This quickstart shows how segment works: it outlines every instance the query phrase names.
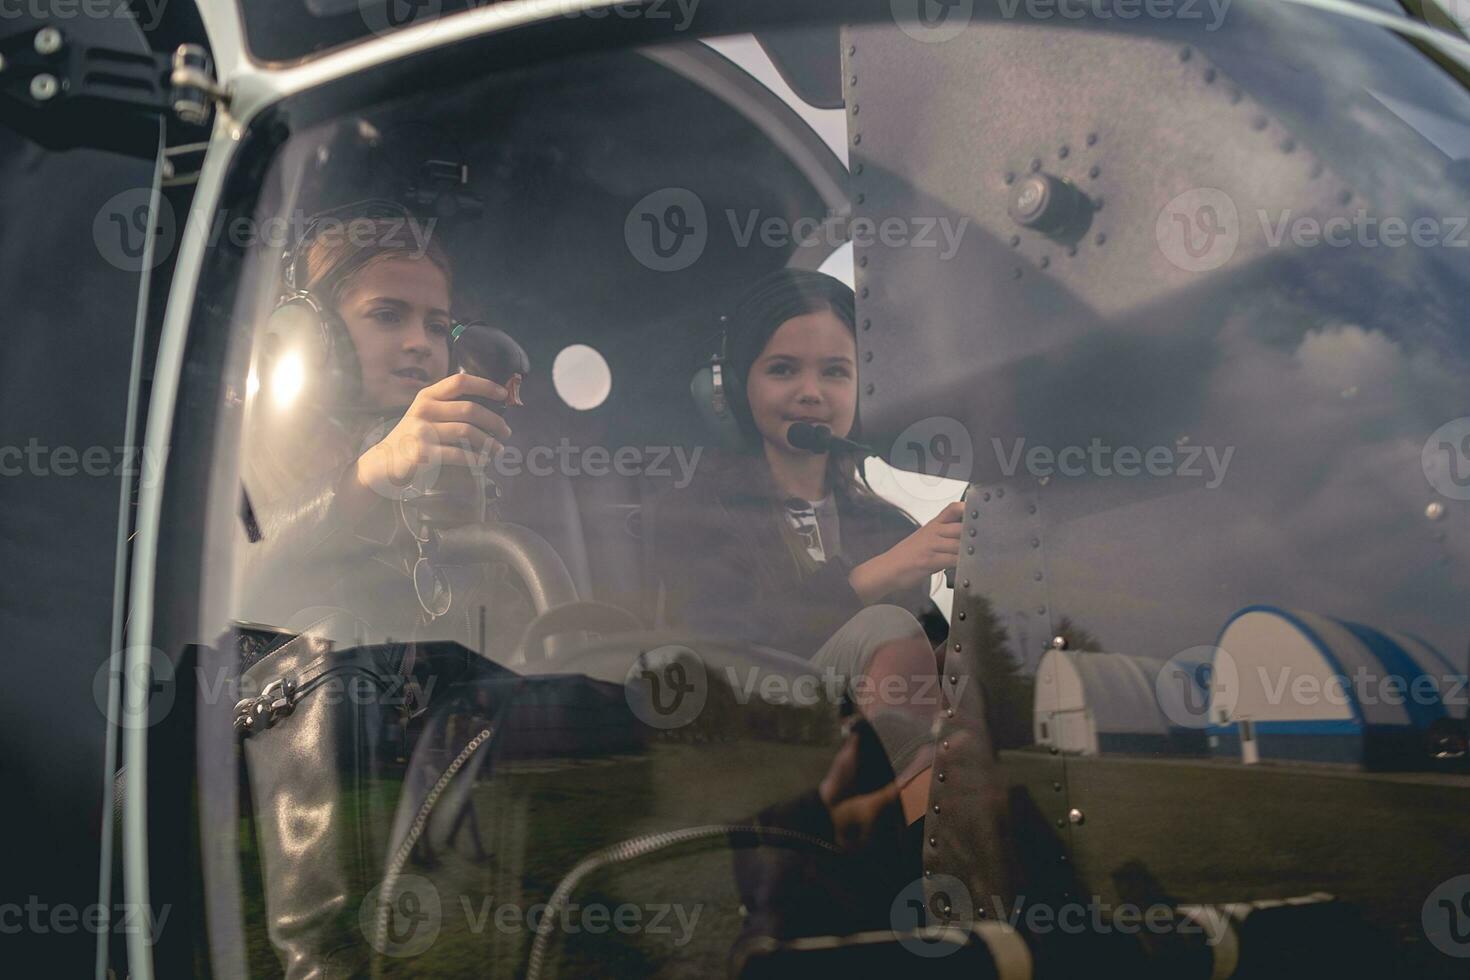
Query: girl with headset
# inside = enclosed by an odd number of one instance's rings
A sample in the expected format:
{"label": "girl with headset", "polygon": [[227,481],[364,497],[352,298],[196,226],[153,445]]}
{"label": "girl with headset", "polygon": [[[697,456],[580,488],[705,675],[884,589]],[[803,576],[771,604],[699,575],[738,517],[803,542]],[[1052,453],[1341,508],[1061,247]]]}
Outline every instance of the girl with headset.
{"label": "girl with headset", "polygon": [[[738,423],[746,449],[703,469],[685,491],[675,491],[661,508],[656,543],[673,619],[702,632],[739,638],[811,658],[814,667],[847,678],[849,692],[876,732],[891,762],[906,824],[914,824],[926,804],[932,760],[931,725],[938,705],[915,702],[935,699],[936,656],[915,614],[925,606],[931,575],[957,564],[963,508],[956,502],[922,527],[859,481],[857,456],[840,446],[818,454],[790,444],[792,423],[824,424],[837,437],[853,436],[857,423],[857,357],[853,290],[822,273],[782,269],[751,286],[729,320],[720,366],[728,409]],[[875,692],[908,691],[888,705]],[[833,787],[824,785],[823,799],[831,808]]]}
{"label": "girl with headset", "polygon": [[[247,435],[245,476],[258,542],[249,549],[256,619],[279,622],[287,606],[338,605],[362,608],[364,581],[355,581],[357,595],[343,594],[348,587],[325,572],[339,562],[370,557],[385,561],[385,546],[401,529],[403,500],[425,489],[414,485],[447,468],[481,466],[499,451],[511,428],[487,403],[516,403],[514,395],[496,381],[452,370],[451,263],[432,231],[394,205],[367,202],[316,215],[283,263],[284,293],[265,327],[260,360],[260,387]],[[451,589],[441,569],[423,583],[416,567],[411,572],[423,614],[431,619],[446,612]]]}

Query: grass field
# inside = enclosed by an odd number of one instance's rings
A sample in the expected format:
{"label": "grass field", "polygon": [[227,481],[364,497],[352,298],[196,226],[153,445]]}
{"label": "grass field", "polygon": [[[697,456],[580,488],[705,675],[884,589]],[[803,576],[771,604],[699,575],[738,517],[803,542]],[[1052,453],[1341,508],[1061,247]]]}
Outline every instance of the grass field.
{"label": "grass field", "polygon": [[[1065,846],[1077,894],[1107,903],[1223,903],[1329,892],[1360,907],[1370,921],[1395,935],[1408,963],[1400,976],[1464,976],[1466,963],[1442,956],[1424,941],[1419,916],[1428,893],[1441,881],[1470,871],[1470,838],[1463,827],[1470,812],[1470,778],[1396,777],[1337,770],[1104,757],[1079,759],[1017,751],[1004,754],[1005,771],[1033,819],[1018,825],[1018,847],[1031,863],[1055,860]],[[576,862],[599,847],[649,832],[743,819],[762,807],[809,789],[826,770],[832,747],[748,743],[656,744],[643,753],[602,759],[504,766],[476,789],[477,818],[487,853],[483,860],[447,860],[431,872],[443,904],[439,937],[422,956],[386,960],[383,976],[520,976],[532,938],[523,916],[511,927],[496,925],[493,912],[506,904],[523,911],[543,901]],[[647,925],[659,906],[682,906],[688,930],[666,912],[667,930],[557,936],[548,975],[721,977],[740,922],[728,850],[694,846],[593,874],[573,898],[579,905],[636,906]],[[260,927],[259,896],[246,897],[256,925],[251,934],[252,973],[266,976],[276,964]],[[1070,806],[1085,812],[1082,825],[1055,826]]]}

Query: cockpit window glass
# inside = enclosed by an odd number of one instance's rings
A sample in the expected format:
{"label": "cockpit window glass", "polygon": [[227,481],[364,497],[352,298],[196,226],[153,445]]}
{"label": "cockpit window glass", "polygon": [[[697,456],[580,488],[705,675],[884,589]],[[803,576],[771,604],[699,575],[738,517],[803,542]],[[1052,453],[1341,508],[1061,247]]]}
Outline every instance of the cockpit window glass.
{"label": "cockpit window glass", "polygon": [[1262,936],[1281,915],[1353,940],[1356,960],[1448,977],[1455,934],[1426,919],[1467,855],[1452,821],[1467,786],[1464,576],[1470,445],[1463,401],[1470,99],[1443,66],[1381,28],[1294,6],[1241,3],[1127,25],[1104,17],[917,18],[607,52],[347,109],[291,133],[260,169],[260,200],[231,227],[259,230],[225,266],[235,278],[223,408],[211,456],[205,611],[217,706],[202,737],[230,745],[242,769],[241,904],[252,972],[518,976],[763,974],[867,942],[886,956],[979,956],[999,917],[1048,950],[1068,940],[1019,909],[1107,924],[1152,914],[1164,937],[1125,955],[1201,955],[1211,947],[1187,926],[1249,906]]}

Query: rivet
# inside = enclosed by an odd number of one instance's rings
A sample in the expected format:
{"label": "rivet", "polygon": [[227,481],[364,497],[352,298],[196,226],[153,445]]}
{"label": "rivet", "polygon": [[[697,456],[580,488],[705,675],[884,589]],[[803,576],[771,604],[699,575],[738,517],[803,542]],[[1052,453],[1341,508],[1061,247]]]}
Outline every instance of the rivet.
{"label": "rivet", "polygon": [[1034,515],[1036,512],[1036,506],[1033,504],[1029,504],[1027,508],[1028,513]]}
{"label": "rivet", "polygon": [[48,73],[39,73],[32,78],[29,87],[29,92],[32,98],[38,101],[48,101],[56,95],[59,89],[59,85],[55,76]]}
{"label": "rivet", "polygon": [[1064,829],[1066,825],[1066,821],[1062,818],[1057,818],[1055,822],[1056,827],[1060,829]]}
{"label": "rivet", "polygon": [[1038,571],[1032,574],[1035,581],[1041,581],[1043,577],[1042,572]]}
{"label": "rivet", "polygon": [[865,362],[871,362],[873,359],[873,351],[869,350],[864,353],[864,358]]}
{"label": "rivet", "polygon": [[875,391],[875,385],[871,383],[866,385],[865,390],[866,394],[873,395]]}
{"label": "rivet", "polygon": [[1036,610],[1037,615],[1044,615],[1046,612],[1046,608],[1043,604],[1043,606],[1038,606]]}
{"label": "rivet", "polygon": [[957,685],[958,680],[957,675],[951,674],[949,677],[949,683],[952,685]]}
{"label": "rivet", "polygon": [[1068,256],[1075,256],[1077,253],[1077,246],[1074,244],[1068,246],[1066,251]]}
{"label": "rivet", "polygon": [[1068,817],[1069,821],[1074,825],[1082,825],[1085,821],[1085,814],[1079,809],[1075,807],[1069,810]]}
{"label": "rivet", "polygon": [[1217,74],[1216,70],[1212,68],[1207,68],[1203,74],[1203,78],[1206,84],[1211,84],[1216,80]]}
{"label": "rivet", "polygon": [[1103,232],[1098,232],[1094,239],[1096,246],[1101,246],[1105,244],[1106,240],[1106,234]]}
{"label": "rivet", "polygon": [[936,775],[937,780],[942,783],[946,781],[946,773],[941,772]]}
{"label": "rivet", "polygon": [[966,620],[967,616],[965,611],[961,611],[957,614],[957,618],[961,621]]}
{"label": "rivet", "polygon": [[38,54],[45,55],[52,54],[61,49],[63,42],[63,37],[60,31],[54,27],[43,27],[35,36],[33,41],[34,49]]}
{"label": "rivet", "polygon": [[850,76],[850,80],[849,85],[856,85],[858,81],[857,77],[854,73],[854,75]]}
{"label": "rivet", "polygon": [[860,192],[856,196],[856,203],[861,204],[865,203],[865,193]]}
{"label": "rivet", "polygon": [[982,494],[982,499],[988,502],[991,498],[991,493],[987,491]]}
{"label": "rivet", "polygon": [[973,545],[967,545],[967,554],[972,555],[975,553],[975,549]]}
{"label": "rivet", "polygon": [[1021,240],[1019,235],[1012,235],[1009,240],[1010,246],[1014,248],[1019,246]]}
{"label": "rivet", "polygon": [[861,133],[858,133],[853,135],[853,144],[858,146],[861,142],[862,138]]}
{"label": "rivet", "polygon": [[1351,191],[1347,190],[1343,190],[1338,197],[1340,203],[1346,205],[1351,201],[1353,195]]}
{"label": "rivet", "polygon": [[1018,280],[1022,278],[1023,272],[1020,267],[1015,267],[1012,271],[1011,276],[1013,279]]}
{"label": "rivet", "polygon": [[1007,186],[1013,184],[1015,179],[1015,173],[1011,171],[1007,171],[1004,175],[1004,182]]}
{"label": "rivet", "polygon": [[932,811],[935,815],[940,814],[941,809],[939,804],[933,804]]}
{"label": "rivet", "polygon": [[858,263],[861,268],[866,268],[868,264],[869,258],[867,255],[859,256]]}
{"label": "rivet", "polygon": [[862,326],[864,330],[868,330],[871,328],[872,322],[870,318],[865,318],[863,321]]}
{"label": "rivet", "polygon": [[1045,268],[1049,267],[1050,262],[1050,258],[1044,255],[1040,260],[1039,264],[1041,268]]}
{"label": "rivet", "polygon": [[1062,783],[1058,782],[1053,782],[1053,789],[1058,792],[1062,791],[1063,787]]}
{"label": "rivet", "polygon": [[1039,538],[1033,537],[1030,542],[1033,548],[1039,548],[1040,544]]}
{"label": "rivet", "polygon": [[1089,168],[1088,174],[1090,178],[1096,179],[1100,174],[1100,166],[1094,165]]}
{"label": "rivet", "polygon": [[865,286],[861,288],[861,296],[866,299],[870,293],[869,287]]}
{"label": "rivet", "polygon": [[1086,141],[1088,146],[1092,146],[1096,144],[1098,140],[1098,135],[1094,132],[1087,134]]}
{"label": "rivet", "polygon": [[1049,749],[1050,754],[1055,755],[1059,753],[1059,749],[1052,745]]}
{"label": "rivet", "polygon": [[951,707],[946,710],[946,718],[954,718],[954,711]]}
{"label": "rivet", "polygon": [[1282,141],[1281,147],[1282,153],[1289,154],[1295,151],[1296,147],[1296,143],[1294,139],[1288,138]]}
{"label": "rivet", "polygon": [[966,579],[962,581],[962,587],[966,589],[970,588],[970,580]]}
{"label": "rivet", "polygon": [[1093,207],[1094,211],[1100,211],[1104,208],[1105,200],[1102,195],[1098,195],[1093,198]]}
{"label": "rivet", "polygon": [[[961,644],[957,642],[954,645],[955,652],[961,652]],[[966,584],[968,585],[968,581]]]}
{"label": "rivet", "polygon": [[937,838],[931,836],[929,839],[929,844],[932,848],[937,846]]}
{"label": "rivet", "polygon": [[1041,168],[1042,164],[1041,160],[1038,158],[1034,158],[1030,161],[1029,168],[1032,172],[1039,172]]}
{"label": "rivet", "polygon": [[943,740],[941,744],[942,750],[949,750],[949,740]]}
{"label": "rivet", "polygon": [[970,537],[975,537],[977,534],[977,529],[972,527],[968,532]]}
{"label": "rivet", "polygon": [[1262,114],[1254,117],[1251,124],[1253,129],[1260,131],[1266,129],[1269,123],[1267,117]]}
{"label": "rivet", "polygon": [[860,109],[860,105],[858,103],[854,103],[851,110],[853,115],[859,114]]}
{"label": "rivet", "polygon": [[1005,494],[1005,490],[1002,486],[1002,488],[997,489],[996,494],[997,498],[1003,498]]}
{"label": "rivet", "polygon": [[1188,47],[1184,47],[1180,52],[1179,56],[1180,60],[1186,62],[1190,60],[1192,56],[1192,50]]}
{"label": "rivet", "polygon": [[970,512],[970,518],[978,518],[978,510],[973,508]]}
{"label": "rivet", "polygon": [[1065,159],[1071,154],[1068,146],[1064,145],[1058,149],[1058,157],[1061,159]]}

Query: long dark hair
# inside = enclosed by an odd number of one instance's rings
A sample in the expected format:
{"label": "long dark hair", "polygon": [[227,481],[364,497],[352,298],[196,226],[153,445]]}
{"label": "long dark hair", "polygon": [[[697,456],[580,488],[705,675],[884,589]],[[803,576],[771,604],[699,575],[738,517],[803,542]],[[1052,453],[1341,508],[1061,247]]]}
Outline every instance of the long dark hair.
{"label": "long dark hair", "polygon": [[[844,282],[824,273],[797,269],[782,269],[758,279],[743,293],[726,325],[724,362],[731,381],[728,402],[743,435],[746,454],[760,454],[763,439],[756,427],[745,387],[752,367],[776,331],[791,318],[824,311],[833,313],[856,339],[855,293]],[[849,449],[835,448],[828,454],[827,481],[833,492],[859,505],[890,508],[901,515],[901,510],[876,495],[860,476],[860,457]],[[848,438],[861,441],[860,403]]]}

